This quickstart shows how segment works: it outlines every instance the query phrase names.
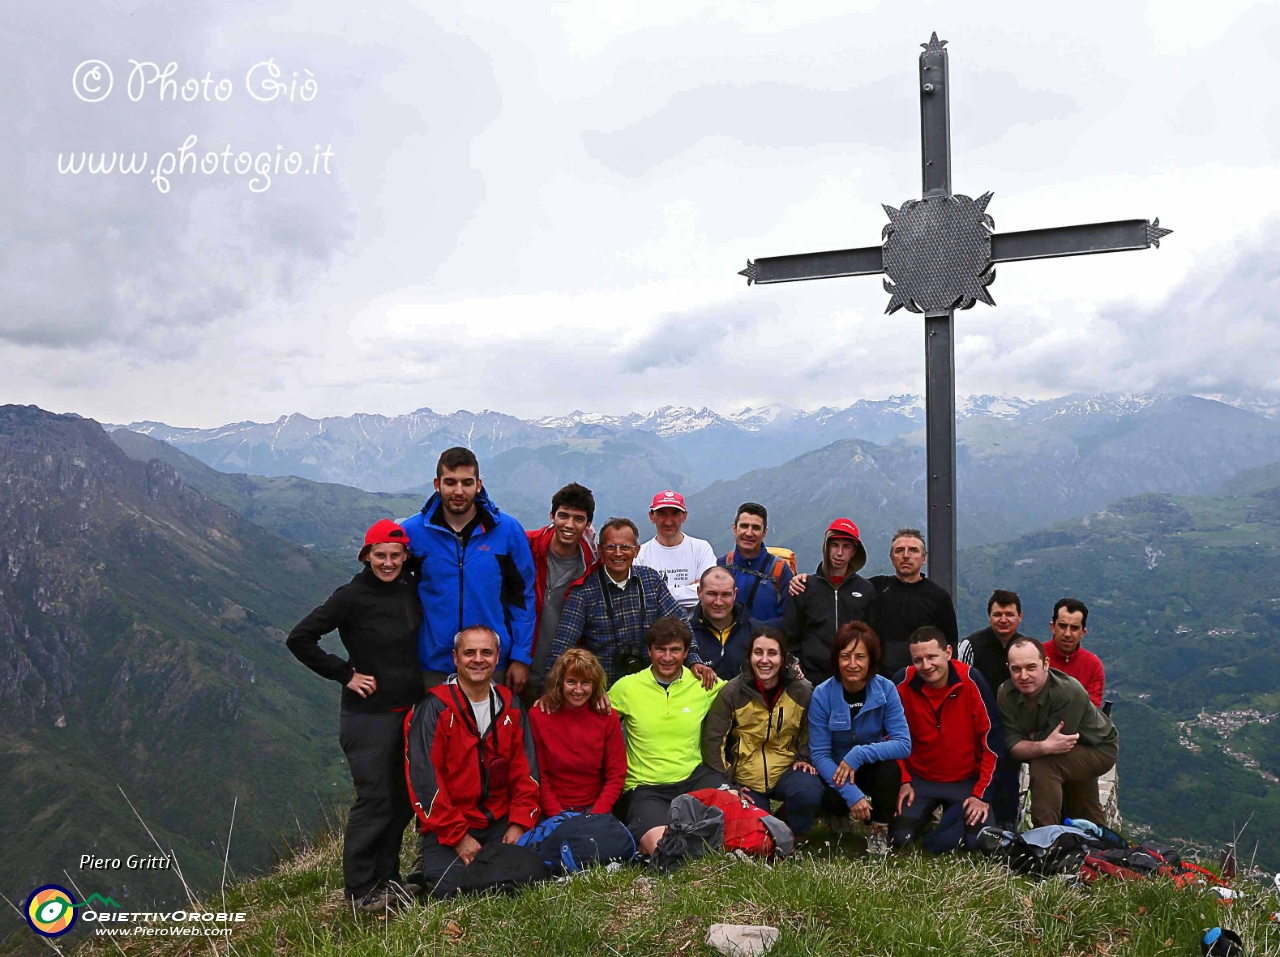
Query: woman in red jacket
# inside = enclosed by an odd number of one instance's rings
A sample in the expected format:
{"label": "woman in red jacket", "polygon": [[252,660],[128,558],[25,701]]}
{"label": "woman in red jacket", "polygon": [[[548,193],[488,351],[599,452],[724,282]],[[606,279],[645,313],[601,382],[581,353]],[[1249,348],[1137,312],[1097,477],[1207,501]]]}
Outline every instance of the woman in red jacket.
{"label": "woman in red jacket", "polygon": [[570,649],[557,659],[545,681],[546,711],[534,707],[529,713],[541,777],[540,804],[546,817],[572,810],[608,815],[622,792],[627,770],[626,753],[619,717],[611,708],[603,713],[598,709],[605,693],[606,675],[597,657],[584,649]]}

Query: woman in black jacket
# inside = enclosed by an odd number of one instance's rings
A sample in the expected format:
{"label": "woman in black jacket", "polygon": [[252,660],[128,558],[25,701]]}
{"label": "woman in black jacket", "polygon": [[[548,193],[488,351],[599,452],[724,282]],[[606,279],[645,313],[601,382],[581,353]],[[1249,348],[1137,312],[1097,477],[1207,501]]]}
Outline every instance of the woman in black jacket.
{"label": "woman in black jacket", "polygon": [[[404,774],[404,716],[424,694],[417,641],[423,617],[416,584],[405,570],[408,536],[397,523],[382,519],[368,530],[359,558],[366,567],[296,625],[285,642],[295,657],[318,674],[343,684],[340,720],[340,742],[352,775],[357,799],[348,816],[344,837],[343,860],[345,893],[363,912],[380,913],[406,899],[400,883],[399,863],[402,832],[413,817]],[[319,648],[321,637],[336,629],[348,656],[346,660]]]}

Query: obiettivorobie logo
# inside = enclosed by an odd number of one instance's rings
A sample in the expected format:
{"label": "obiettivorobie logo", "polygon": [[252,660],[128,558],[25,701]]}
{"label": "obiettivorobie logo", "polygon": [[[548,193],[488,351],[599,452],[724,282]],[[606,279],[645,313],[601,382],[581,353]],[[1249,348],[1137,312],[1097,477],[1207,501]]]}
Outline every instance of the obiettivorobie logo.
{"label": "obiettivorobie logo", "polygon": [[77,903],[72,893],[59,885],[45,885],[33,891],[28,900],[25,914],[30,927],[39,935],[50,938],[61,936],[71,930],[76,922],[78,910],[95,902],[117,908],[118,904],[113,900],[95,893],[82,903]]}
{"label": "obiettivorobie logo", "polygon": [[[214,913],[197,910],[177,910],[169,912],[123,911],[115,900],[97,893],[78,903],[70,891],[58,885],[43,885],[32,892],[27,902],[25,916],[32,930],[43,937],[50,938],[62,936],[74,927],[79,917],[89,924],[96,924],[95,933],[99,935],[126,936],[229,936],[233,928],[227,924],[242,924],[248,916],[243,912]],[[158,923],[178,926],[153,926]]]}

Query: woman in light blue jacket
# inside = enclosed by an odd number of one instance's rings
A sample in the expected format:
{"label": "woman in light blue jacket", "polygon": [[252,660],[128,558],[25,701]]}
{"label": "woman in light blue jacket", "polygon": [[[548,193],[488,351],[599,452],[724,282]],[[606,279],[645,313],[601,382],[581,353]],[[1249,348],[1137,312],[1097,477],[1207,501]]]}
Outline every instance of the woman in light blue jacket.
{"label": "woman in light blue jacket", "polygon": [[814,690],[809,710],[809,730],[812,761],[825,783],[834,790],[848,807],[851,820],[870,822],[871,832],[866,845],[869,853],[888,854],[888,830],[895,812],[901,774],[898,761],[909,756],[912,740],[895,684],[878,674],[881,647],[875,632],[864,622],[849,622],[839,628],[833,640],[831,659],[833,675]]}

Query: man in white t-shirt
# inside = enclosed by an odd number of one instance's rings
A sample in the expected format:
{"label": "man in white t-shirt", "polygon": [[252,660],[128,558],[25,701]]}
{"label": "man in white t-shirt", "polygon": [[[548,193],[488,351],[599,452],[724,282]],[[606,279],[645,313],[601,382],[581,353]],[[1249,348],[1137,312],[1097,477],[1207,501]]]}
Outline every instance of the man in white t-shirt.
{"label": "man in white t-shirt", "polygon": [[672,490],[665,490],[654,496],[648,516],[656,528],[656,536],[642,545],[634,563],[652,568],[662,575],[673,598],[686,612],[698,605],[697,585],[703,572],[716,564],[716,555],[707,541],[684,535],[681,528],[688,516],[683,496]]}

